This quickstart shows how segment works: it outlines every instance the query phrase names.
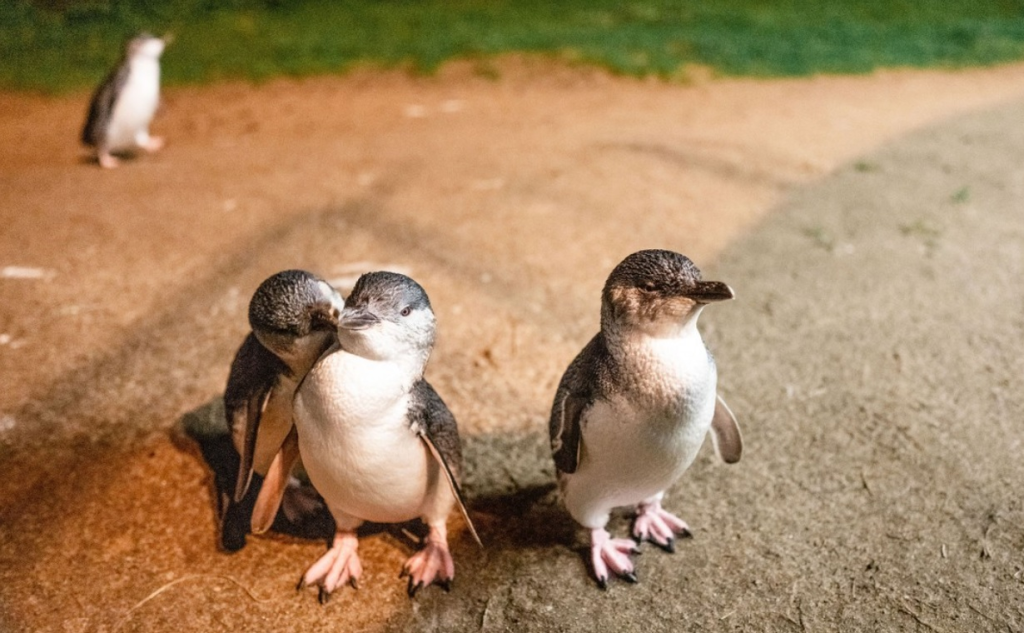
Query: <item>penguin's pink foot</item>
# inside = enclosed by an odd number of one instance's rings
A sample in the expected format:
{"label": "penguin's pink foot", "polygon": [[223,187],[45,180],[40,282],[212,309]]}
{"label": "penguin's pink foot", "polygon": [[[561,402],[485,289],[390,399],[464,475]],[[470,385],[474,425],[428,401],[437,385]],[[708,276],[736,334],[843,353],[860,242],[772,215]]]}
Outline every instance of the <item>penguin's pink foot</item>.
{"label": "penguin's pink foot", "polygon": [[647,540],[670,552],[674,552],[674,540],[676,536],[688,537],[692,535],[686,522],[661,508],[660,501],[644,502],[638,506],[638,514],[633,524],[632,531],[635,539],[639,542]]}
{"label": "penguin's pink foot", "polygon": [[108,169],[116,168],[119,164],[119,160],[108,152],[102,152],[98,154],[98,161],[101,167]]}
{"label": "penguin's pink foot", "polygon": [[640,553],[636,543],[628,539],[613,539],[607,531],[601,528],[591,530],[591,561],[596,579],[600,588],[606,588],[610,572],[632,583],[638,582],[630,555]]}
{"label": "penguin's pink foot", "polygon": [[306,571],[299,583],[297,589],[301,590],[307,585],[318,584],[320,588],[318,599],[322,603],[326,603],[333,591],[339,587],[347,583],[357,588],[362,569],[361,563],[357,553],[358,541],[355,531],[338,531],[328,552],[323,556]]}
{"label": "penguin's pink foot", "polygon": [[149,153],[153,153],[159,151],[165,146],[165,141],[163,137],[151,136],[142,144],[142,148]]}
{"label": "penguin's pink foot", "polygon": [[424,547],[408,559],[403,568],[401,577],[408,577],[408,593],[410,597],[414,597],[418,590],[435,582],[448,591],[454,576],[454,563],[447,544],[445,528],[431,527]]}

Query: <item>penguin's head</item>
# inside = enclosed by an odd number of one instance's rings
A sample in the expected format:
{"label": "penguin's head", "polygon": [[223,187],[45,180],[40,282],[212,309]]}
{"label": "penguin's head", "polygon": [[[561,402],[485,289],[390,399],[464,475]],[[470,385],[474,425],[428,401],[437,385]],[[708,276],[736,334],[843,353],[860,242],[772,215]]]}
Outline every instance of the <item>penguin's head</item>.
{"label": "penguin's head", "polygon": [[287,363],[300,356],[319,355],[323,342],[334,337],[344,305],[344,299],[327,282],[313,274],[302,270],[286,270],[273,275],[260,284],[249,303],[249,322],[258,340]]}
{"label": "penguin's head", "polygon": [[172,39],[169,35],[162,38],[160,38],[148,33],[143,33],[131,39],[127,45],[127,58],[132,59],[139,57],[146,57],[155,59],[159,59],[163,52],[166,46]]}
{"label": "penguin's head", "polygon": [[630,255],[614,268],[606,281],[602,295],[602,326],[638,327],[655,335],[664,334],[669,335],[694,322],[703,307],[709,303],[732,299],[734,295],[730,287],[722,282],[702,280],[700,270],[684,255],[669,250],[643,250]]}
{"label": "penguin's head", "polygon": [[418,359],[425,364],[435,340],[436,320],[427,294],[419,284],[407,276],[391,272],[372,272],[363,275],[357,280],[340,318],[339,339],[343,348],[353,353],[380,360]]}

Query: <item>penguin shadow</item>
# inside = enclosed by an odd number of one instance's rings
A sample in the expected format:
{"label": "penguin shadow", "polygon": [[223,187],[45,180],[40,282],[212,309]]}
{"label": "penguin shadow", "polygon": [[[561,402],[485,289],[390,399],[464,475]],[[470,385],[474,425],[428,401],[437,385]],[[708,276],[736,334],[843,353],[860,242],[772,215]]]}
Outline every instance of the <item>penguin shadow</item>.
{"label": "penguin shadow", "polygon": [[[558,502],[552,467],[544,462],[547,444],[539,434],[490,434],[463,438],[464,465],[463,489],[470,515],[486,550],[497,550],[562,546],[571,547],[574,542],[575,526]],[[210,505],[217,518],[215,540],[223,551],[230,553],[243,549],[250,534],[251,515],[263,478],[256,474],[245,496],[237,502],[232,499],[240,458],[233,444],[224,414],[223,400],[217,397],[185,413],[174,428],[172,440],[179,449],[192,454],[210,474]],[[332,542],[335,524],[321,497],[309,483],[300,480],[282,504],[271,527],[272,532],[299,539]],[[429,531],[419,519],[399,524],[365,523],[359,530],[359,537],[385,534],[414,551]]]}
{"label": "penguin shadow", "polygon": [[[592,565],[590,544],[583,530],[572,518],[561,502],[546,432],[491,434],[465,437],[463,441],[464,458],[469,468],[464,488],[469,501],[470,511],[485,547],[490,552],[504,552],[517,555],[524,551],[534,550],[545,560],[569,561],[568,552],[578,561],[580,577],[594,578],[595,573]],[[625,508],[618,508],[612,512],[607,528],[613,535],[631,534],[636,514]],[[658,551],[669,554],[675,553],[675,543],[670,541],[667,545],[655,545]]]}
{"label": "penguin shadow", "polygon": [[[217,526],[219,546],[226,552],[235,552],[243,548],[250,533],[251,515],[263,481],[261,475],[255,474],[245,495],[237,503],[233,498],[240,461],[240,457],[233,444],[224,413],[223,400],[218,397],[184,414],[179,420],[173,432],[173,441],[180,449],[195,455],[195,447],[199,453],[197,457],[211,474],[210,489],[212,508],[219,520]],[[310,485],[300,482],[299,486],[289,489],[271,527],[271,531],[297,538],[330,542],[334,533],[334,521],[320,497]]]}
{"label": "penguin shadow", "polygon": [[[484,472],[464,484],[469,512],[486,548],[546,547],[572,542],[572,526],[557,504],[554,481],[540,481],[521,486],[509,477],[506,468],[497,473]],[[224,413],[223,400],[217,397],[184,414],[174,428],[172,441],[178,448],[195,456],[210,474],[210,506],[218,520],[216,539],[220,548],[229,553],[243,549],[251,532],[251,516],[263,479],[256,473],[246,494],[237,503],[233,498],[240,457],[233,444]],[[299,485],[290,489],[270,528],[273,532],[294,538],[332,542],[335,524],[321,497],[309,483],[300,479]],[[466,438],[464,451],[478,462],[495,461],[495,453],[522,463],[522,455],[531,452],[539,438],[488,436]],[[427,526],[417,519],[406,523],[388,524],[366,523],[358,529],[360,537],[384,533],[414,551],[429,532]],[[541,469],[534,477],[545,475]],[[523,445],[532,449],[524,452]]]}
{"label": "penguin shadow", "polygon": [[464,474],[463,488],[470,512],[486,549],[541,549],[560,546],[571,547],[575,539],[575,525],[559,502],[553,466],[547,446],[547,439],[539,433],[520,433],[473,434],[463,438]]}

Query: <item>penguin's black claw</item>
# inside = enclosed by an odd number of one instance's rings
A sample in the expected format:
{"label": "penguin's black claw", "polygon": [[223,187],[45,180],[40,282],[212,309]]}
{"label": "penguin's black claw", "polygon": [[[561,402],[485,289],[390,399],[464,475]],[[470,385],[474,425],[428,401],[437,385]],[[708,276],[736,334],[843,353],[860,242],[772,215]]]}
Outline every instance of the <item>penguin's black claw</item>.
{"label": "penguin's black claw", "polygon": [[301,576],[295,588],[297,592],[302,590],[306,588],[306,584],[304,576]]}
{"label": "penguin's black claw", "polygon": [[453,579],[448,578],[437,581],[437,583],[446,593],[450,593],[452,587]]}
{"label": "penguin's black claw", "polygon": [[654,542],[658,547],[664,551],[670,554],[674,554],[676,552],[674,539],[668,538],[665,543],[660,543]]}
{"label": "penguin's black claw", "polygon": [[326,591],[326,589],[322,586],[320,586],[318,594],[318,601],[321,605],[325,605],[330,601],[331,593]]}
{"label": "penguin's black claw", "polygon": [[417,593],[423,586],[423,582],[418,582],[414,583],[411,577],[410,578],[408,589],[408,596],[413,599]]}
{"label": "penguin's black claw", "polygon": [[596,579],[598,588],[602,590],[606,590],[608,585],[607,586],[607,581],[608,581],[607,577],[599,577]]}
{"label": "penguin's black claw", "polygon": [[624,580],[632,584],[635,584],[639,581],[635,573],[636,572],[628,572],[621,575]]}

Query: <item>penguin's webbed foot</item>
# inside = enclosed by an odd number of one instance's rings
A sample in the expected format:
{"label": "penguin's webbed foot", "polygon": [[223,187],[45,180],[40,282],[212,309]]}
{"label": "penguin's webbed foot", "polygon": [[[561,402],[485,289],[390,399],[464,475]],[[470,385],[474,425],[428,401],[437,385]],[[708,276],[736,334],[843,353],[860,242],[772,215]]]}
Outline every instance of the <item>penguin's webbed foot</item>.
{"label": "penguin's webbed foot", "polygon": [[649,541],[670,553],[674,553],[674,540],[677,535],[683,537],[690,537],[692,534],[686,522],[661,508],[660,501],[644,502],[638,506],[638,513],[632,528],[632,533],[637,542]]}
{"label": "penguin's webbed foot", "polygon": [[117,158],[108,152],[100,152],[97,157],[100,166],[107,169],[112,169],[118,167],[120,163]]}
{"label": "penguin's webbed foot", "polygon": [[599,528],[591,530],[591,561],[598,586],[602,589],[606,588],[610,572],[631,583],[637,583],[633,562],[629,555],[640,553],[636,543],[628,539],[613,539],[605,529]]}
{"label": "penguin's webbed foot", "polygon": [[443,528],[431,527],[424,547],[413,555],[406,561],[400,577],[408,577],[408,593],[411,598],[423,587],[436,583],[446,591],[450,590],[452,581],[454,577],[454,562],[447,544],[446,535]]}
{"label": "penguin's webbed foot", "polygon": [[322,604],[327,602],[332,592],[339,587],[347,583],[354,588],[358,588],[358,580],[362,572],[361,562],[357,554],[358,540],[355,531],[338,531],[335,535],[331,548],[315,563],[305,572],[298,585],[297,589],[302,590],[306,585],[319,584],[319,600]]}
{"label": "penguin's webbed foot", "polygon": [[165,145],[165,138],[158,136],[149,136],[144,142],[140,144],[143,150],[144,150],[148,153],[153,153],[162,149]]}

